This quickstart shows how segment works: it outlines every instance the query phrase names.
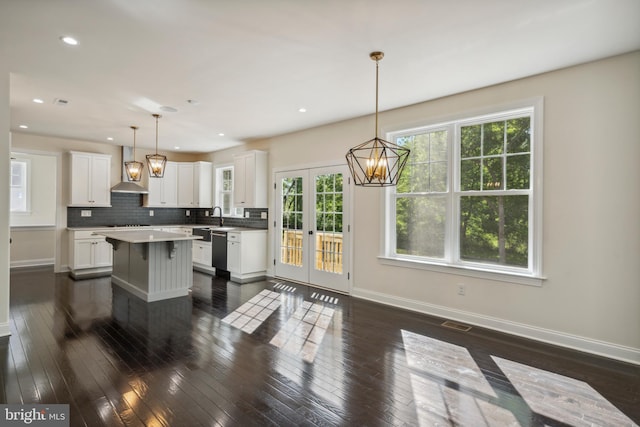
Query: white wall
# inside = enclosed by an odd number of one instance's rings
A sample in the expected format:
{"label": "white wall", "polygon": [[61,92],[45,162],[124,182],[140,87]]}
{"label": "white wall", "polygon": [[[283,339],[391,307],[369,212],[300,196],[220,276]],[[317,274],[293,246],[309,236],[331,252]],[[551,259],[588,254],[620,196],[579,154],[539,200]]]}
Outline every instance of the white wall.
{"label": "white wall", "polygon": [[17,267],[50,266],[54,264],[57,244],[56,237],[56,229],[53,225],[52,227],[12,227],[10,234],[12,242],[11,246],[10,263],[11,268]]}
{"label": "white wall", "polygon": [[[10,140],[9,85],[9,73],[7,61],[0,61],[0,172],[0,216],[0,336],[10,335],[9,320],[9,261],[10,257],[9,238],[9,173],[11,144]],[[5,45],[0,42],[0,58],[7,58],[4,54]],[[2,39],[2,33],[0,29],[0,39]]]}
{"label": "white wall", "polygon": [[[353,295],[472,323],[638,363],[640,359],[640,205],[640,141],[640,52],[629,54],[382,113],[379,118],[382,131],[394,130],[458,114],[539,96],[544,96],[544,218],[543,275],[547,277],[542,288],[385,265],[379,263],[382,189],[358,188],[354,191],[354,235]],[[256,142],[242,149],[268,149],[271,169],[330,160],[343,161],[347,148],[372,138],[374,117],[370,116]],[[213,163],[227,162],[237,149],[212,154]],[[467,285],[466,296],[456,295],[459,282]]]}

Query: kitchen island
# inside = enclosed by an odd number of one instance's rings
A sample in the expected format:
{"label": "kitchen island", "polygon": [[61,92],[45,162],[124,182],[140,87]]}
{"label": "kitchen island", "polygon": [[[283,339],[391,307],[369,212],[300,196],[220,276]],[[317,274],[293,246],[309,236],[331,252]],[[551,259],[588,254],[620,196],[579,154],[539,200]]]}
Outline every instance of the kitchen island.
{"label": "kitchen island", "polygon": [[192,285],[193,280],[192,259],[192,241],[202,237],[178,233],[147,229],[142,230],[100,231],[94,233],[106,237],[106,241],[113,245],[113,257],[112,282],[147,302],[151,302],[188,295],[189,289]]}

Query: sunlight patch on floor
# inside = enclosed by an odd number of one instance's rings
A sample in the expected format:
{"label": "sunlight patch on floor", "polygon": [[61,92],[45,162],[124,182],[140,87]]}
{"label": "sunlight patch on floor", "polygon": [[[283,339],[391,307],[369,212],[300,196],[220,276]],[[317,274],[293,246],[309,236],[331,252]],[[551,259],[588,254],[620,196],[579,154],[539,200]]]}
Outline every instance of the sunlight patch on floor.
{"label": "sunlight patch on floor", "polygon": [[500,426],[519,425],[518,421],[510,411],[494,404],[499,398],[469,353],[466,348],[410,332],[402,330],[405,351],[419,424],[421,426],[444,425]]}
{"label": "sunlight patch on floor", "polygon": [[239,307],[234,311],[221,320],[226,323],[243,331],[250,334],[254,332],[272,313],[280,307],[279,293],[266,290],[264,290]]}
{"label": "sunlight patch on floor", "polygon": [[315,299],[324,302],[333,304],[337,304],[340,300],[336,297],[333,297],[315,292],[313,292],[311,296],[312,299]]}
{"label": "sunlight patch on floor", "polygon": [[424,426],[440,425],[507,426],[533,425],[638,426],[586,383],[557,374],[492,356],[483,363],[494,361],[498,369],[496,373],[481,370],[472,356],[466,348],[403,330],[402,335],[419,425]]}
{"label": "sunlight patch on floor", "polygon": [[289,292],[295,292],[295,291],[297,288],[293,286],[289,285],[279,282],[278,282],[272,287],[275,289],[283,290]]}
{"label": "sunlight patch on floor", "polygon": [[273,338],[269,343],[293,355],[300,355],[302,359],[310,363],[314,360],[320,344],[331,322],[335,310],[322,304],[304,301],[295,311],[282,328]]}
{"label": "sunlight patch on floor", "polygon": [[638,426],[601,395],[585,382],[511,361],[491,356],[496,363],[514,386],[535,412],[551,419],[558,420],[570,425],[627,426]]}

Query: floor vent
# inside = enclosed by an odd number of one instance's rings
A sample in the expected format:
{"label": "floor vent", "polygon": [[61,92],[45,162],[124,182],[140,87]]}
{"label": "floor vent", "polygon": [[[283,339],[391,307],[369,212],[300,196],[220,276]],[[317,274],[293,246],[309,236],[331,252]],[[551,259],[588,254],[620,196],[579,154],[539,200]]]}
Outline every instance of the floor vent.
{"label": "floor vent", "polygon": [[460,331],[465,332],[469,331],[472,327],[470,326],[451,321],[448,320],[444,322],[440,325],[442,326]]}

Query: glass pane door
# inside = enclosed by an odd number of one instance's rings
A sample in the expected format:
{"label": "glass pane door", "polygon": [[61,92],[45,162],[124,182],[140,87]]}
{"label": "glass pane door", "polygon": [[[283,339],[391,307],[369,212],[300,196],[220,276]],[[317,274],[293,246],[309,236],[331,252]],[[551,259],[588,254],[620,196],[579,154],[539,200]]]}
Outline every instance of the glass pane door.
{"label": "glass pane door", "polygon": [[348,173],[346,165],[280,173],[276,174],[276,192],[277,196],[276,213],[278,219],[276,232],[277,240],[275,271],[276,276],[348,293],[350,276],[348,270],[349,249],[350,245],[347,207],[349,194]]}
{"label": "glass pane door", "polygon": [[278,217],[277,232],[278,249],[276,253],[276,274],[282,277],[305,282],[308,281],[307,263],[305,259],[307,255],[306,245],[307,237],[305,232],[306,228],[306,215],[304,205],[305,201],[306,171],[287,172],[277,174],[276,188],[278,196],[277,203],[277,213]]}
{"label": "glass pane door", "polygon": [[324,174],[315,176],[316,191],[315,196],[315,215],[316,219],[315,238],[315,259],[314,266],[316,270],[341,274],[343,269],[342,262],[342,232],[343,228],[342,211],[342,174]]}
{"label": "glass pane door", "polygon": [[348,185],[345,185],[347,177],[346,172],[346,167],[331,167],[331,168],[310,169],[314,200],[310,209],[315,220],[313,231],[313,247],[311,248],[313,259],[311,263],[310,282],[325,287],[344,292],[348,292],[348,272],[345,267],[348,256],[349,239],[348,228],[348,215],[345,215],[345,194],[348,198]]}

